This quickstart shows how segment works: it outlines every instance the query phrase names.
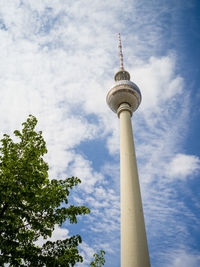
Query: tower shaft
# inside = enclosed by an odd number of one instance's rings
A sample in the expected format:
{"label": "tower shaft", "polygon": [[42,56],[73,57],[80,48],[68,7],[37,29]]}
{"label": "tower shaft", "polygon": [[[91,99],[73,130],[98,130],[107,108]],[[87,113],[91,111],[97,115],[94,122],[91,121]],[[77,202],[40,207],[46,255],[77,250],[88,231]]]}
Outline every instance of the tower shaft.
{"label": "tower shaft", "polygon": [[125,103],[120,105],[118,110],[118,114],[120,121],[120,173],[121,217],[121,267],[149,267],[150,263],[145,227],[140,188],[137,167],[134,144],[131,120],[132,111],[129,105]]}
{"label": "tower shaft", "polygon": [[137,85],[130,80],[130,74],[123,68],[123,58],[120,34],[119,35],[120,65],[120,70],[115,75],[115,84],[108,92],[106,100],[108,105],[113,112],[117,113],[120,120],[120,186],[121,208],[121,267],[150,267],[150,262],[145,227],[140,188],[137,167],[134,144],[131,120],[132,113],[139,107],[141,100],[141,95],[140,90]]}

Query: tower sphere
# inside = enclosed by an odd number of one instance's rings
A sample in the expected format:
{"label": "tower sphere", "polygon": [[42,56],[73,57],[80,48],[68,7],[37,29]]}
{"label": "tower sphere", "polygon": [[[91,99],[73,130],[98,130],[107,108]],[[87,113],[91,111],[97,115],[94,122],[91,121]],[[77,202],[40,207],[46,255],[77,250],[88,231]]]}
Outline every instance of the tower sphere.
{"label": "tower sphere", "polygon": [[130,75],[127,71],[123,70],[119,71],[115,74],[115,83],[108,93],[107,96],[106,100],[108,105],[111,109],[113,112],[117,113],[118,108],[121,104],[126,103],[130,106],[131,112],[133,112],[137,109],[140,104],[141,100],[141,95],[140,90],[136,84],[131,81],[130,80]]}

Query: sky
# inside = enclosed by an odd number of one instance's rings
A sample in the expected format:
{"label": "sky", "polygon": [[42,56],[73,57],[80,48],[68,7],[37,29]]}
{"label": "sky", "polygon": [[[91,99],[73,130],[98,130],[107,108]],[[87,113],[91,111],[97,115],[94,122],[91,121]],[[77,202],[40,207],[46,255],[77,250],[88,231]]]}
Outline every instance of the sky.
{"label": "sky", "polygon": [[132,81],[141,89],[142,99],[141,105],[133,115],[132,120],[148,243],[152,267],[200,267],[200,143],[199,139],[200,125],[200,64],[200,1],[196,0],[108,0],[73,0],[0,0],[0,136],[6,133],[11,135],[15,129],[21,129],[21,123],[25,121],[30,113],[38,118],[38,130],[42,130],[47,144],[48,152],[46,159],[50,168],[49,177],[59,179],[77,175],[83,182],[70,193],[69,202],[78,205],[87,205],[91,210],[90,215],[79,217],[77,225],[71,225],[66,221],[60,229],[57,225],[51,239],[63,239],[73,234],[81,234],[83,240],[80,250],[84,258],[84,263],[76,266],[81,267],[89,266],[93,253],[101,249],[106,250],[105,267],[120,267],[120,216],[119,121],[116,114],[111,111],[106,103],[106,95],[114,83],[114,75],[119,69],[118,33],[121,32],[125,69],[130,73]]}

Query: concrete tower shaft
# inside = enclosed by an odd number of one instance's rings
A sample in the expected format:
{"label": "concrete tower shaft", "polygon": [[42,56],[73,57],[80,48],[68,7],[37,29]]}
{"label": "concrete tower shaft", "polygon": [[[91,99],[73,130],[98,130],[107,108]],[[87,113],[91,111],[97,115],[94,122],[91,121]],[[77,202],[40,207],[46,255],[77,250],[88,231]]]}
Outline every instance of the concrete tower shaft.
{"label": "concrete tower shaft", "polygon": [[139,107],[141,100],[141,94],[139,89],[136,84],[130,81],[130,74],[124,70],[123,63],[122,49],[120,35],[119,33],[120,63],[120,70],[115,75],[115,84],[109,91],[106,98],[108,106],[110,107],[113,112],[117,113],[120,120],[120,187],[121,221],[121,267],[149,267],[150,263],[143,212],[139,181],[137,167],[134,145],[131,121],[132,113]]}

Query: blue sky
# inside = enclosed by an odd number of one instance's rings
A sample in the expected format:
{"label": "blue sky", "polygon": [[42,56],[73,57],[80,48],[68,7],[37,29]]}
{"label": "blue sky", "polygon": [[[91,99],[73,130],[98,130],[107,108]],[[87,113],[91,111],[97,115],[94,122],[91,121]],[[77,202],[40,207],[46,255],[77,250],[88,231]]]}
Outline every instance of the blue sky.
{"label": "blue sky", "polygon": [[0,93],[0,125],[1,135],[5,133],[12,134],[31,113],[38,118],[38,129],[42,130],[48,147],[48,154],[46,159],[50,165],[50,178],[60,178],[74,175],[82,179],[82,184],[71,194],[70,202],[87,205],[91,210],[91,215],[79,218],[79,224],[71,226],[66,222],[62,228],[56,227],[52,239],[64,238],[74,233],[80,233],[84,239],[80,248],[85,260],[81,267],[88,266],[92,255],[99,249],[106,250],[106,267],[120,267],[119,159],[119,119],[106,105],[106,94],[114,82],[113,77],[119,67],[119,56],[117,36],[121,31],[125,68],[131,75],[131,80],[139,86],[142,94],[142,102],[132,119],[147,233],[152,267],[200,267],[200,225],[199,221],[200,199],[200,156],[199,125],[200,107],[200,78],[199,73],[200,43],[200,2],[196,0],[187,1],[183,0],[169,1],[153,0],[111,0],[107,1],[93,0],[60,1],[40,0],[1,0],[0,5]]}

